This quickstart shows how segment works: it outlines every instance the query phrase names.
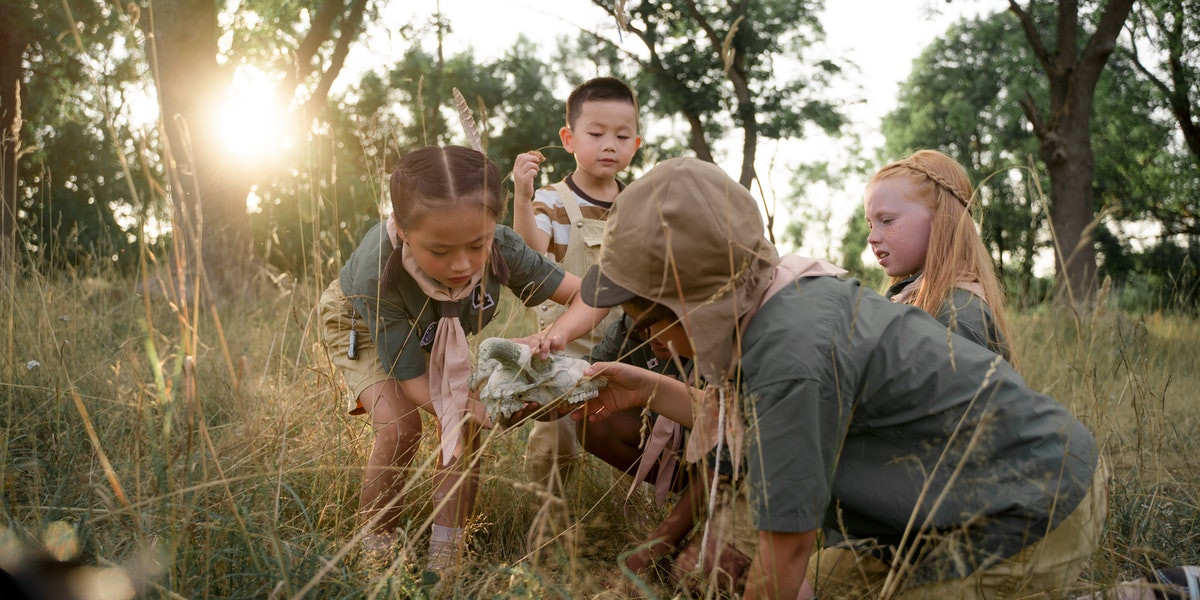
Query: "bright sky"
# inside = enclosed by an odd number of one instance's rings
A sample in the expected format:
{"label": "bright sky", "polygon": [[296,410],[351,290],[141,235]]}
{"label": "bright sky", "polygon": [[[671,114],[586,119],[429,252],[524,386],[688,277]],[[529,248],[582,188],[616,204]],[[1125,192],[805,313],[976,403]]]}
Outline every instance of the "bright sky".
{"label": "bright sky", "polygon": [[[894,107],[898,84],[908,76],[914,57],[961,16],[1006,9],[1006,5],[998,0],[975,2],[948,2],[944,0],[827,0],[822,19],[827,34],[825,55],[851,59],[862,71],[850,82],[861,87],[860,92],[845,88],[837,93],[864,97],[864,102],[854,105],[850,111],[852,123],[871,157],[882,144],[879,119]],[[556,36],[570,35],[584,27],[601,33],[637,52],[642,48],[636,38],[620,37],[616,24],[588,0],[560,0],[535,2],[531,0],[421,0],[405,3],[390,3],[385,9],[386,23],[425,23],[439,7],[453,28],[446,40],[447,52],[456,52],[472,46],[479,56],[495,55],[508,49],[519,34],[545,42],[548,53]],[[849,182],[844,190],[817,188],[804,190],[805,200],[824,216],[822,230],[811,227],[801,251],[821,256],[832,249],[829,240],[840,238],[840,231],[860,198],[861,182]],[[772,157],[777,163],[766,184],[777,196],[796,197],[796,193],[786,189],[790,176],[786,165],[831,156],[829,141],[813,141],[759,148],[760,175],[767,171]],[[385,56],[399,57],[407,44],[379,37],[371,42],[370,56],[376,64]],[[718,161],[731,173],[738,172],[741,156],[728,154],[736,151],[737,143],[718,145],[717,152],[727,151]],[[784,222],[789,219],[782,214],[778,220]]]}

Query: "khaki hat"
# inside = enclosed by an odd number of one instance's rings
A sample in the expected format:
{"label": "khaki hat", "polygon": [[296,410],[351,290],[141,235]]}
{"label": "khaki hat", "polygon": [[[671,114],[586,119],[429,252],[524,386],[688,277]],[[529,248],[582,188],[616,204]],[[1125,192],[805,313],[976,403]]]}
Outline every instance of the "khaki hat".
{"label": "khaki hat", "polygon": [[740,318],[756,304],[769,284],[772,270],[780,261],[776,248],[766,239],[758,206],[751,194],[716,165],[694,158],[676,158],[662,162],[621,192],[607,221],[598,262],[585,275],[580,293],[589,305],[600,307],[616,305],[638,296],[668,307],[679,317],[690,336],[697,366],[709,382],[722,381],[732,373],[736,327]]}

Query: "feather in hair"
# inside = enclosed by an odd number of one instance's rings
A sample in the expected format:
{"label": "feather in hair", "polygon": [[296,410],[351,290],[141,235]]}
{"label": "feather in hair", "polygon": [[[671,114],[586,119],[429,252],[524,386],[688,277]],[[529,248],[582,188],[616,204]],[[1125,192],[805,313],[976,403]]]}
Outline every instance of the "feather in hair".
{"label": "feather in hair", "polygon": [[470,109],[464,97],[457,88],[452,88],[452,92],[459,112],[459,119],[472,148],[480,152],[484,152],[482,141]]}

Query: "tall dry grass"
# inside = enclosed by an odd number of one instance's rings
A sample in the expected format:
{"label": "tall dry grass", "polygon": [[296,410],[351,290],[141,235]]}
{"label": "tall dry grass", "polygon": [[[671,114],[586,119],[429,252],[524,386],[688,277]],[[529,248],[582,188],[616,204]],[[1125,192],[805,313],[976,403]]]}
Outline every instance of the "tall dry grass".
{"label": "tall dry grass", "polygon": [[[593,459],[582,466],[565,501],[544,498],[526,484],[522,462],[525,427],[491,438],[485,448],[485,475],[467,550],[458,571],[436,585],[422,570],[431,500],[429,476],[434,436],[429,435],[416,463],[406,516],[409,537],[390,561],[373,560],[357,551],[357,495],[371,436],[366,420],[344,414],[341,382],[329,366],[312,327],[318,283],[263,288],[216,314],[156,296],[138,296],[132,282],[93,277],[45,278],[33,275],[3,284],[0,296],[0,399],[0,526],[0,562],[42,547],[134,575],[144,597],[163,598],[544,598],[591,598],[626,579],[617,566],[619,554],[635,546],[663,514],[643,493],[624,500],[625,482]],[[1108,311],[1085,315],[1048,311],[1014,316],[1022,369],[1032,387],[1058,398],[1096,432],[1114,473],[1107,537],[1082,584],[1101,587],[1140,575],[1145,568],[1200,561],[1197,393],[1200,388],[1200,322],[1173,315],[1130,316]],[[520,335],[529,328],[520,311],[509,310],[484,335]],[[656,579],[640,588],[664,599],[678,592]]]}
{"label": "tall dry grass", "polygon": [[1074,412],[1095,434],[1112,473],[1106,538],[1086,577],[1101,586],[1144,576],[1150,569],[1200,562],[1200,437],[1200,345],[1200,322],[1191,317],[1156,313],[1136,316],[1106,309],[1103,298],[1095,312],[1083,315],[1064,309],[1021,315],[1014,319],[1022,372],[1033,388],[1053,396]]}
{"label": "tall dry grass", "polygon": [[[662,513],[644,494],[625,500],[627,482],[595,462],[582,464],[566,501],[544,498],[526,484],[523,465],[524,428],[491,437],[484,447],[485,477],[461,570],[434,589],[424,566],[435,434],[427,419],[425,444],[414,466],[406,516],[410,535],[391,561],[377,561],[358,551],[358,490],[372,438],[367,420],[344,414],[344,390],[312,328],[317,285],[264,289],[221,312],[219,320],[161,296],[139,297],[132,282],[71,278],[52,280],[34,277],[4,285],[2,305],[5,356],[0,373],[0,458],[0,509],[4,517],[0,561],[47,545],[46,533],[70,524],[78,554],[85,562],[121,567],[145,580],[147,598],[364,598],[451,597],[585,597],[621,578],[614,558],[652,528]],[[522,311],[508,310],[484,335],[528,334]]]}

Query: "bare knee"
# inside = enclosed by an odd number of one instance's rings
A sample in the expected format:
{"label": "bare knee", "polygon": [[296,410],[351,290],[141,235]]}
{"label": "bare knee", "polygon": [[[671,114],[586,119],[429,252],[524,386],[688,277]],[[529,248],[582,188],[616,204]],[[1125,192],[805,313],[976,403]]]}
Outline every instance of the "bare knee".
{"label": "bare knee", "polygon": [[406,398],[396,381],[388,381],[376,384],[360,394],[359,401],[369,413],[375,436],[374,444],[376,453],[390,450],[393,456],[400,457],[413,452],[419,442],[422,431],[422,424],[419,410]]}
{"label": "bare knee", "polygon": [[374,443],[377,450],[389,451],[394,458],[398,458],[408,456],[414,453],[421,439],[422,427],[419,415],[413,415],[417,418],[397,418],[383,422],[373,424],[375,436]]}

